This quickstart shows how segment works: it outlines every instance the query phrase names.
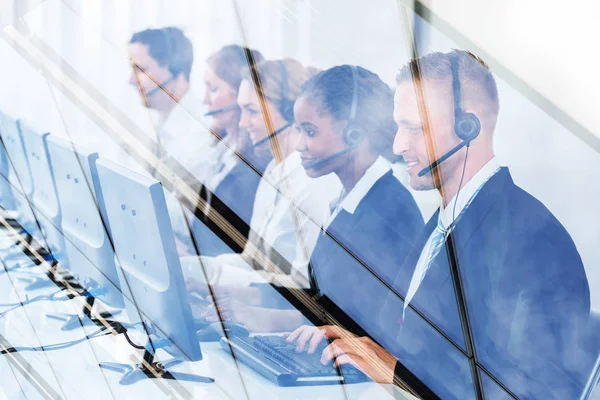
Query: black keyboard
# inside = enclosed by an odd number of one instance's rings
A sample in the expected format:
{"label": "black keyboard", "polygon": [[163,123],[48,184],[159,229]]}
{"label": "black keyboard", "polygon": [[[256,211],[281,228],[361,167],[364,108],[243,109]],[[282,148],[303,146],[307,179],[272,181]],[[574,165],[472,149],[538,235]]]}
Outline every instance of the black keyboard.
{"label": "black keyboard", "polygon": [[221,339],[221,346],[237,358],[268,379],[281,386],[327,385],[334,384],[347,384],[365,382],[370,380],[366,375],[351,365],[345,364],[338,368],[334,367],[332,362],[325,366],[320,362],[322,350],[328,345],[327,341],[323,341],[312,355],[305,352],[297,353],[295,344],[286,342],[285,337],[279,336],[263,336],[245,337],[229,336]]}

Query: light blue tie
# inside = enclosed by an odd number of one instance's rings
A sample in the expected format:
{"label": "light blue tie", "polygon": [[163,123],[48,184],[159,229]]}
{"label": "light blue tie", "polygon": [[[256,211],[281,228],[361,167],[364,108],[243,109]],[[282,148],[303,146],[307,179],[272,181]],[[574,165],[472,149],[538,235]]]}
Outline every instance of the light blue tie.
{"label": "light blue tie", "polygon": [[[440,218],[436,227],[435,232],[428,250],[428,254],[425,262],[425,266],[422,272],[419,282],[419,287],[422,282],[427,272],[431,266],[436,256],[437,256],[446,240],[447,235],[450,229],[444,227]],[[455,224],[451,224],[450,228],[454,225]]]}
{"label": "light blue tie", "polygon": [[482,183],[469,199],[459,214],[446,229],[443,224],[441,218],[438,218],[438,223],[435,230],[429,247],[427,251],[427,256],[423,270],[419,279],[419,283],[413,293],[410,292],[410,287],[406,297],[403,309],[403,321],[405,316],[405,310],[423,281],[435,258],[439,253],[447,237],[467,210],[473,200],[491,177],[495,175],[501,168],[497,168],[483,184]]}
{"label": "light blue tie", "polygon": [[418,284],[415,289],[411,292],[411,288],[410,286],[406,297],[403,309],[403,319],[404,321],[406,308],[416,293],[424,279],[436,256],[437,256],[446,240],[449,229],[444,227],[441,218],[439,218],[438,223],[433,234],[431,242],[427,250],[427,254],[424,267],[421,273]]}

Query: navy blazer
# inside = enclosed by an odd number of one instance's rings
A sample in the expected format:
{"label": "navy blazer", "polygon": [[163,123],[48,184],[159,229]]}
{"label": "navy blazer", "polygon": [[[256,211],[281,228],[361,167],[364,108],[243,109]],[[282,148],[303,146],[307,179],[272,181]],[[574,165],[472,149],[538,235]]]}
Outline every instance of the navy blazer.
{"label": "navy blazer", "polygon": [[[322,306],[331,313],[347,328],[359,334],[369,333],[377,322],[378,311],[387,292],[384,282],[390,285],[404,258],[412,246],[414,239],[423,228],[423,219],[414,199],[407,189],[393,175],[392,171],[387,171],[371,188],[359,203],[353,215],[342,209],[327,228],[328,234],[322,231],[312,252],[308,269],[312,271],[311,287],[304,291],[311,295],[317,295]],[[313,315],[298,299],[297,290],[265,284],[254,284],[261,289],[263,306],[272,308],[297,309],[306,313],[307,317],[315,324],[324,324],[320,315]],[[279,293],[274,293],[273,288]]]}
{"label": "navy blazer", "polygon": [[[222,203],[229,207],[230,211],[247,224],[246,230],[240,230],[243,235],[247,237],[255,199],[256,192],[261,179],[261,175],[255,171],[243,161],[239,161],[233,168],[224,178],[216,188],[214,194]],[[209,227],[211,223],[206,215],[201,220],[195,219],[192,225],[193,230],[201,255],[206,256],[215,256],[221,254],[233,252],[230,247],[215,234]],[[260,160],[253,158],[248,159],[258,170],[262,174],[267,164],[266,160]],[[231,220],[228,215],[223,215],[226,219]]]}
{"label": "navy blazer", "polygon": [[[585,375],[576,373],[578,360],[574,357],[578,339],[584,329],[590,310],[590,297],[587,279],[578,251],[568,232],[542,203],[514,184],[507,168],[501,168],[484,186],[460,219],[451,235],[456,263],[462,283],[477,359],[481,365],[520,398],[576,398],[585,383]],[[396,295],[406,296],[417,261],[428,238],[435,228],[438,217],[437,212],[428,223],[393,283],[396,293],[390,293],[381,312],[378,339],[405,366],[441,397],[462,399],[473,397],[472,382],[449,261],[448,241],[434,260],[411,303],[418,313],[408,308],[402,318],[403,301]],[[481,374],[485,390],[490,398],[500,389],[485,374]],[[434,324],[439,330],[433,329],[429,323]]]}
{"label": "navy blazer", "polygon": [[[325,297],[341,310],[350,320],[365,332],[369,333],[377,322],[378,312],[387,292],[385,284],[391,285],[398,269],[411,248],[414,240],[422,229],[424,224],[422,216],[412,195],[397,179],[390,170],[377,181],[359,203],[353,214],[342,209],[327,228],[327,233],[322,232],[317,241],[310,260],[310,268],[316,281],[313,285],[321,297]],[[341,321],[347,326],[347,321]]]}

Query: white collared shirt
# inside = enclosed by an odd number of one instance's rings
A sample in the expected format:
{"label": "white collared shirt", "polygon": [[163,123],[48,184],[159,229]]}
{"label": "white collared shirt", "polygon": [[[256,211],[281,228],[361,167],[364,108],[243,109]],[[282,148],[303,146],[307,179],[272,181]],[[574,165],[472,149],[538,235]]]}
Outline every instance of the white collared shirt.
{"label": "white collared shirt", "polygon": [[331,174],[314,179],[309,177],[302,166],[299,153],[295,152],[289,155],[279,166],[274,159],[267,167],[257,190],[251,223],[251,227],[280,254],[292,263],[293,268],[292,277],[298,282],[306,283],[308,279],[308,263],[322,226],[330,212],[330,202],[339,195],[342,185],[335,175]]}
{"label": "white collared shirt", "polygon": [[[201,182],[205,181],[209,173],[212,146],[209,145],[213,137],[207,128],[208,124],[202,114],[205,108],[201,100],[189,89],[186,94],[181,98],[171,111],[166,120],[158,128],[158,142],[171,158],[175,160]],[[165,195],[171,222],[175,236],[189,248],[193,248],[190,232],[184,215],[185,211],[174,194],[165,190]]]}
{"label": "white collared shirt", "polygon": [[354,213],[359,204],[366,195],[378,180],[389,171],[391,170],[391,163],[380,155],[371,166],[366,171],[356,184],[344,198],[343,194],[338,198],[333,198],[336,203],[334,209],[323,228],[327,229],[331,223],[339,213],[343,209],[350,214]]}
{"label": "white collared shirt", "polygon": [[211,162],[212,158],[214,136],[210,133],[208,120],[202,114],[205,108],[201,100],[189,89],[186,94],[180,99],[162,125],[158,126],[158,139],[160,144],[172,159],[176,160],[199,181],[203,182],[210,173],[207,169]]}
{"label": "white collared shirt", "polygon": [[[301,287],[308,287],[308,263],[323,224],[330,212],[329,206],[332,200],[340,194],[341,182],[332,174],[314,179],[309,177],[302,166],[299,153],[294,152],[279,164],[273,159],[266,168],[256,193],[250,226],[253,231],[288,261],[292,264],[291,278]],[[266,273],[253,271],[246,261],[255,257],[246,247],[244,257],[239,254],[221,254],[209,262],[217,272],[212,275],[218,276],[213,282],[235,284],[270,281],[271,277]]]}
{"label": "white collared shirt", "polygon": [[[442,207],[438,216],[438,223],[441,222],[446,229],[450,227],[450,231],[455,227],[453,226],[454,218],[458,217],[472,198],[477,192],[498,170],[500,165],[496,157],[494,157],[484,165],[460,190],[458,200],[456,194],[451,200],[446,207]],[[436,230],[434,229],[423,248],[412,276],[406,298],[405,309],[416,293],[422,281],[421,277],[426,266],[426,262],[428,251],[432,244]],[[457,208],[454,210],[455,203]]]}

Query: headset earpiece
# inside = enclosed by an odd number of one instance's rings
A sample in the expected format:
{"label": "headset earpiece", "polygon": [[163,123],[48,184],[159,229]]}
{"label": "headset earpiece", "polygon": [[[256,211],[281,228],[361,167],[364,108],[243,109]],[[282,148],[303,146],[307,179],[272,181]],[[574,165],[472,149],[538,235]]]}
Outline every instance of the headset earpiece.
{"label": "headset earpiece", "polygon": [[453,97],[454,107],[454,115],[455,119],[454,124],[454,130],[457,137],[468,144],[479,135],[481,128],[481,123],[476,114],[464,112],[461,105],[461,90],[458,72],[458,66],[457,55],[451,52],[449,57],[451,66],[452,76]]}
{"label": "headset earpiece", "polygon": [[475,114],[471,113],[462,113],[456,118],[455,116],[455,122],[454,129],[456,134],[461,140],[466,141],[471,141],[475,139],[479,134],[481,128],[480,121]]}
{"label": "headset earpiece", "polygon": [[353,92],[352,103],[348,121],[342,133],[344,142],[352,149],[357,148],[366,136],[365,130],[359,125],[355,121],[358,104],[359,76],[357,67],[353,65],[350,65],[353,79]]}
{"label": "headset earpiece", "polygon": [[351,148],[355,148],[358,147],[365,137],[365,133],[363,129],[359,126],[350,122],[349,125],[345,127],[343,133],[342,132],[344,142]]}

